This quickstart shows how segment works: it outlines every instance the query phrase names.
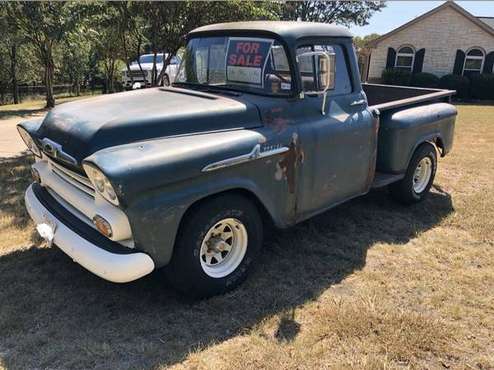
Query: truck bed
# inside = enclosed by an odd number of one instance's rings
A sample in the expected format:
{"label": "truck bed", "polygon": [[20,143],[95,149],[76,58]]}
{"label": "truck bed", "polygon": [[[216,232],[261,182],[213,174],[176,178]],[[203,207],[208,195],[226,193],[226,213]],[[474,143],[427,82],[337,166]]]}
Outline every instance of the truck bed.
{"label": "truck bed", "polygon": [[381,112],[405,106],[413,105],[425,102],[450,102],[451,96],[455,94],[455,91],[451,90],[447,90],[401,86],[364,83],[362,87],[367,96],[369,107],[378,109]]}

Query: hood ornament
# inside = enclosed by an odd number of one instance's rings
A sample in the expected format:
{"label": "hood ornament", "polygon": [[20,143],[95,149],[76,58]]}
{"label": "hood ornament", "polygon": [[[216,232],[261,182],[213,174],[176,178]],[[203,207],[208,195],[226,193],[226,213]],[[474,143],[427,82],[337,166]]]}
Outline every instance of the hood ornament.
{"label": "hood ornament", "polygon": [[44,153],[50,157],[58,159],[62,161],[73,165],[77,165],[77,160],[73,157],[63,151],[61,145],[47,138],[41,139],[41,148]]}

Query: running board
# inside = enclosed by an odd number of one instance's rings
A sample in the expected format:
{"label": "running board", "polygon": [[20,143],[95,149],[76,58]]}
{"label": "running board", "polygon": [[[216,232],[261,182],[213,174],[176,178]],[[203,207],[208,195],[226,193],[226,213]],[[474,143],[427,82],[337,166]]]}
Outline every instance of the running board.
{"label": "running board", "polygon": [[375,175],[374,180],[371,187],[374,188],[378,188],[386,186],[390,184],[398,181],[404,178],[406,174],[393,174],[378,172],[376,172]]}

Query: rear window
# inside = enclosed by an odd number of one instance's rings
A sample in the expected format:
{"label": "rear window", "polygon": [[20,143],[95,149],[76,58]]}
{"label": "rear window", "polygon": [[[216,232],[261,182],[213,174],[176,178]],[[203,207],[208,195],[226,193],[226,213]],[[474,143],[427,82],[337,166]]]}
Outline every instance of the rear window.
{"label": "rear window", "polygon": [[[327,94],[332,95],[349,94],[352,90],[351,81],[349,75],[346,60],[342,46],[337,44],[333,45],[309,45],[297,48],[297,54],[301,54],[305,52],[314,51],[326,51],[330,53],[334,53],[336,58],[335,73],[336,80],[334,90],[328,90]],[[309,59],[302,59],[302,63],[299,64],[302,83],[306,91],[316,90],[316,65],[315,61],[311,63]]]}
{"label": "rear window", "polygon": [[[153,63],[154,57],[154,55],[144,55],[139,58],[139,62],[142,64],[149,63]],[[156,57],[156,63],[159,64],[163,63],[163,54],[157,54]]]}

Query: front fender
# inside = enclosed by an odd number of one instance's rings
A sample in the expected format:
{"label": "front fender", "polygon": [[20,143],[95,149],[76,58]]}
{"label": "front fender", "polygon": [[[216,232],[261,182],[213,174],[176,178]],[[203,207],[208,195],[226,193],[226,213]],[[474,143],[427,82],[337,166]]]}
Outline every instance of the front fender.
{"label": "front fender", "polygon": [[222,170],[222,174],[209,175],[191,180],[186,183],[178,183],[142,196],[125,210],[133,231],[134,240],[137,246],[151,255],[158,266],[166,265],[172,256],[176,235],[185,214],[190,207],[197,202],[213,195],[227,191],[238,190],[247,191],[256,197],[264,206],[278,226],[284,226],[283,216],[278,212],[278,207],[264,189],[256,181],[243,177],[234,176],[227,170]]}
{"label": "front fender", "polygon": [[182,182],[200,176],[204,167],[211,163],[250,152],[255,145],[264,141],[264,137],[256,131],[242,129],[236,130],[162,138],[122,145],[101,150],[83,160],[100,168],[111,181],[123,206],[130,204],[142,195],[164,187],[170,184]]}
{"label": "front fender", "polygon": [[38,119],[26,121],[21,122],[16,125],[19,127],[21,127],[26,130],[37,143],[39,146],[39,141],[36,134],[38,130],[42,123],[43,119],[41,118],[42,119]]}
{"label": "front fender", "polygon": [[176,235],[181,221],[187,209],[196,202],[209,196],[226,191],[238,189],[249,192],[260,201],[278,226],[282,227],[288,225],[290,215],[293,216],[293,208],[295,193],[288,190],[288,183],[280,173],[281,169],[279,163],[284,157],[283,151],[266,157],[261,156],[228,167],[207,171],[203,171],[208,165],[250,153],[256,145],[264,143],[266,139],[258,130],[239,130],[161,139],[115,147],[97,152],[85,160],[98,166],[110,180],[118,195],[120,203],[128,217],[136,246],[151,255],[158,266],[164,266],[171,258]]}

